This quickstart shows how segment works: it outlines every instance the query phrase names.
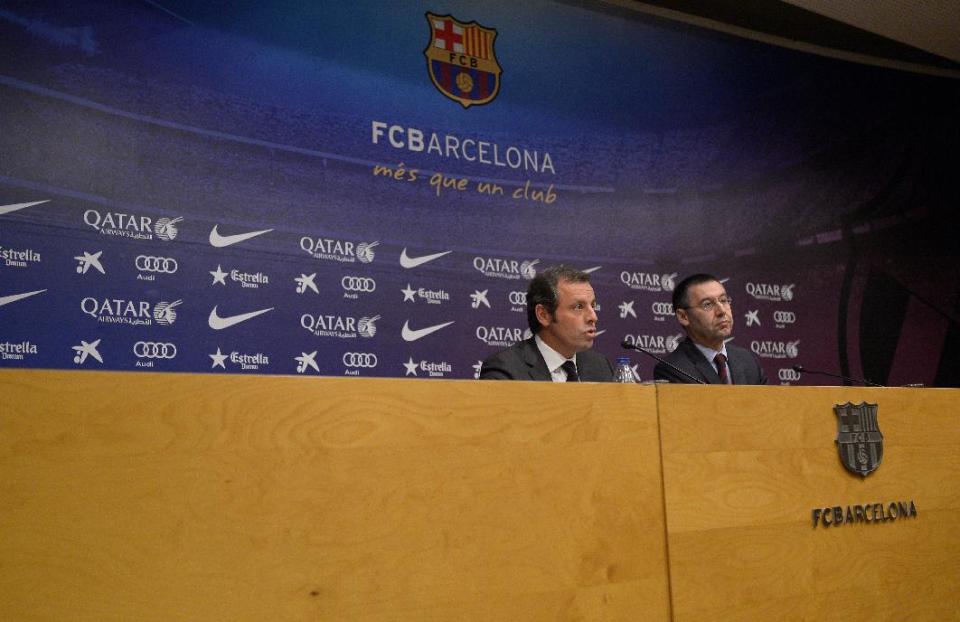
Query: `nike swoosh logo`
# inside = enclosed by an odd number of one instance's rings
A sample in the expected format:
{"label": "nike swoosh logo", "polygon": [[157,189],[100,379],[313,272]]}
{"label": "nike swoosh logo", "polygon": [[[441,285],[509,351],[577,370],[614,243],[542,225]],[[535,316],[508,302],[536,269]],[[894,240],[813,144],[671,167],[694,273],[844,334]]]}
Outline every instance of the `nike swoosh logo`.
{"label": "nike swoosh logo", "polygon": [[448,251],[416,257],[411,257],[407,255],[407,249],[405,248],[401,251],[400,264],[403,268],[409,269],[414,268],[451,253],[453,251]]}
{"label": "nike swoosh logo", "polygon": [[582,272],[589,274],[594,272],[602,268],[602,266],[596,266],[591,268],[583,269]]}
{"label": "nike swoosh logo", "polygon": [[4,215],[36,205],[48,202],[50,200],[43,200],[41,201],[22,203],[5,205],[0,207],[0,215]]}
{"label": "nike swoosh logo", "polygon": [[269,232],[273,231],[273,229],[262,230],[245,233],[225,236],[218,233],[218,225],[214,225],[209,235],[209,243],[216,248],[221,248],[230,246],[250,239]]}
{"label": "nike swoosh logo", "polygon": [[273,310],[275,308],[268,308],[246,313],[225,317],[220,317],[217,312],[217,305],[211,311],[208,320],[208,325],[215,330],[221,330],[235,325]]}
{"label": "nike swoosh logo", "polygon": [[0,306],[6,305],[47,291],[46,289],[19,294],[11,295],[0,297]]}
{"label": "nike swoosh logo", "polygon": [[452,321],[424,328],[415,330],[409,328],[408,321],[405,321],[401,334],[403,339],[408,342],[415,341],[442,329],[454,323],[454,321]]}

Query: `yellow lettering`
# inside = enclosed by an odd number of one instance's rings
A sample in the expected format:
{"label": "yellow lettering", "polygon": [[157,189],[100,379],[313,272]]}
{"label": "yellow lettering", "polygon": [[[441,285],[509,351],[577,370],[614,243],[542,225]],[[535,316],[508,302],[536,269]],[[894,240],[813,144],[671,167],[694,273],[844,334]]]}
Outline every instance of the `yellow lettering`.
{"label": "yellow lettering", "polygon": [[503,187],[493,183],[479,182],[477,185],[477,192],[481,194],[496,195],[503,195],[504,191]]}
{"label": "yellow lettering", "polygon": [[551,183],[546,190],[538,189],[531,189],[531,182],[527,180],[522,187],[518,187],[512,194],[513,199],[521,199],[543,203],[548,205],[554,203],[558,198],[553,185]]}
{"label": "yellow lettering", "polygon": [[413,182],[417,181],[419,171],[416,169],[405,169],[405,163],[399,163],[396,169],[388,166],[374,165],[372,172],[374,176],[381,176],[394,179],[396,181],[402,181]]}
{"label": "yellow lettering", "polygon": [[469,182],[468,178],[459,178],[447,177],[441,173],[434,173],[430,178],[429,182],[431,186],[435,188],[437,196],[441,196],[441,189],[449,189],[451,188],[458,191],[462,191],[466,189]]}

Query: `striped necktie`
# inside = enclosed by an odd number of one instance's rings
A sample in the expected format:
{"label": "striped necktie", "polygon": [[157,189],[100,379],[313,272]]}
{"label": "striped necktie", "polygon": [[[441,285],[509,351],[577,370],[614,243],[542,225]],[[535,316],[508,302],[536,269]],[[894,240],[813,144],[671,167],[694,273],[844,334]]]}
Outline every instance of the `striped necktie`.
{"label": "striped necktie", "polygon": [[732,384],[728,376],[727,367],[726,365],[727,357],[718,352],[714,358],[715,365],[716,364],[721,383],[726,384]]}

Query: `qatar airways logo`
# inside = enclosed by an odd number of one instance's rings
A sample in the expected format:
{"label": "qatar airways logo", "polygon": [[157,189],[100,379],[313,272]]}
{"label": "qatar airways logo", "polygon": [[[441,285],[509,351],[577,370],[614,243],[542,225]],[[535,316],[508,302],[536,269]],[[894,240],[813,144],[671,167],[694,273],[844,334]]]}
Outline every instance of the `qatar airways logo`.
{"label": "qatar airways logo", "polygon": [[177,225],[182,221],[182,217],[172,219],[166,217],[160,218],[155,221],[149,217],[117,212],[109,212],[103,213],[94,209],[84,211],[83,219],[86,224],[103,235],[145,240],[150,240],[155,237],[164,241],[173,241],[179,233]]}
{"label": "qatar airways logo", "polygon": [[679,343],[683,339],[683,334],[668,335],[632,334],[626,334],[623,340],[633,345],[657,354],[667,354],[675,350]]}
{"label": "qatar airways logo", "polygon": [[778,359],[793,359],[799,357],[799,352],[798,348],[799,340],[786,342],[783,341],[753,340],[750,345],[751,351],[759,357],[763,358]]}
{"label": "qatar airways logo", "polygon": [[375,249],[380,243],[379,241],[358,243],[330,238],[303,236],[300,241],[300,246],[302,250],[318,260],[333,261],[343,263],[371,263],[376,257]]}
{"label": "qatar airways logo", "polygon": [[155,324],[165,326],[172,325],[177,320],[177,308],[182,304],[182,300],[171,302],[162,301],[153,306],[149,302],[107,298],[99,299],[88,297],[81,300],[81,311],[102,323],[148,326]]}
{"label": "qatar airways logo", "polygon": [[531,335],[529,329],[524,329],[511,327],[491,326],[481,326],[477,327],[475,332],[476,338],[489,346],[502,347],[508,347],[527,338]]}
{"label": "qatar airways logo", "polygon": [[628,287],[634,290],[638,290],[656,292],[672,292],[675,287],[675,279],[679,273],[663,274],[655,274],[643,272],[638,272],[622,271],[620,275],[621,282]]}
{"label": "qatar airways logo", "polygon": [[320,315],[305,314],[301,315],[301,327],[318,337],[331,337],[343,339],[370,338],[374,337],[377,331],[376,323],[382,316],[356,318],[347,316],[318,314]]}
{"label": "qatar airways logo", "polygon": [[487,277],[514,280],[525,279],[530,280],[536,276],[536,264],[539,264],[540,259],[523,261],[495,258],[487,258],[478,256],[473,259],[473,268]]}
{"label": "qatar airways logo", "polygon": [[754,298],[760,300],[765,300],[777,302],[788,302],[793,300],[794,295],[793,290],[796,284],[784,284],[780,285],[776,284],[760,283],[756,283],[748,282],[745,287],[746,292]]}

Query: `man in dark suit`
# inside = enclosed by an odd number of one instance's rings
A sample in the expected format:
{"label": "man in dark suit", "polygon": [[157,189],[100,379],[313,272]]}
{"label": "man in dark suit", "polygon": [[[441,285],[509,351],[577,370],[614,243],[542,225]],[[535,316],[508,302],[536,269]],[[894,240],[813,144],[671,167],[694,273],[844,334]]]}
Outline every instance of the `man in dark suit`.
{"label": "man in dark suit", "polygon": [[527,308],[528,324],[534,336],[518,343],[488,358],[481,366],[480,379],[532,380],[560,382],[582,381],[608,382],[613,380],[613,368],[606,357],[590,349],[596,335],[596,298],[587,273],[561,265],[543,270],[530,281],[527,296]]}
{"label": "man in dark suit", "polygon": [[[688,335],[666,359],[669,363],[708,384],[767,384],[767,378],[757,358],[748,350],[725,342],[731,335],[733,326],[732,301],[717,278],[708,274],[696,274],[686,278],[675,287],[672,299],[674,312]],[[653,371],[655,379],[667,380],[674,383],[693,383],[663,363],[658,363]]]}

